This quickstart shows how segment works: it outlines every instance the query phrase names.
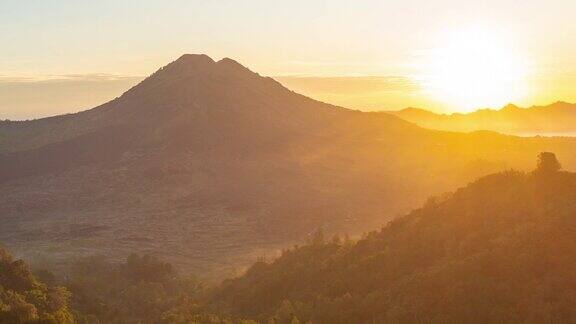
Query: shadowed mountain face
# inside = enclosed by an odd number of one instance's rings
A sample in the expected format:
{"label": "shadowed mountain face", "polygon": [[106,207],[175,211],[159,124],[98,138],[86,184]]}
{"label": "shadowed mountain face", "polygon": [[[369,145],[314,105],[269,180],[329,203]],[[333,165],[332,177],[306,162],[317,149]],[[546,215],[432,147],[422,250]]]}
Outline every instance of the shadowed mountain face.
{"label": "shadowed mountain face", "polygon": [[467,132],[481,130],[485,130],[521,136],[576,136],[576,104],[558,102],[547,106],[536,106],[529,108],[522,108],[512,105],[508,105],[499,110],[482,109],[471,113],[465,114],[454,113],[449,115],[443,114],[436,114],[426,110],[415,108],[409,108],[398,111],[390,111],[389,113],[427,128],[450,131],[460,131]]}
{"label": "shadowed mountain face", "polygon": [[321,226],[327,230],[353,233],[373,227],[406,210],[426,197],[483,174],[511,167],[528,168],[534,155],[541,151],[555,151],[568,167],[576,164],[576,141],[569,139],[525,139],[488,133],[461,134],[426,130],[388,114],[358,112],[322,103],[289,91],[273,79],[262,77],[229,58],[216,62],[204,55],[185,55],[160,70],[115,100],[85,112],[25,122],[1,122],[0,130],[0,239],[14,251],[32,259],[44,257],[64,261],[73,256],[98,253],[120,258],[131,252],[162,254],[171,262],[194,270],[225,269],[302,237]]}

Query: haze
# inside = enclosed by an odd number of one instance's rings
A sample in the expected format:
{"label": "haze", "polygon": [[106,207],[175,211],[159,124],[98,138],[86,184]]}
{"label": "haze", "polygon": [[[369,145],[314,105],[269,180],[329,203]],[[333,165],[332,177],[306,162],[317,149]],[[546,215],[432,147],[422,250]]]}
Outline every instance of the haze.
{"label": "haze", "polygon": [[0,0],[0,323],[50,324],[290,324],[435,323],[458,324],[513,323],[576,323],[576,92],[576,25],[574,0],[489,0],[485,1],[431,0],[294,0],[108,0],[94,1],[48,0]]}
{"label": "haze", "polygon": [[[117,1],[107,0],[87,3],[67,0],[29,1],[3,0],[0,4],[0,118],[26,119],[86,109],[115,97],[163,64],[184,53],[204,52],[216,58],[233,57],[265,75],[275,76],[289,87],[318,99],[344,106],[366,110],[391,110],[415,106],[440,112],[463,111],[513,102],[520,105],[547,104],[557,100],[576,101],[576,96],[571,90],[576,84],[576,69],[568,64],[576,53],[576,26],[571,23],[576,4],[569,0],[541,1],[501,1],[465,2],[453,0],[435,1],[296,1],[286,2],[254,1]],[[497,82],[481,82],[488,75]],[[475,69],[453,70],[461,65]],[[89,78],[92,87],[83,87]],[[463,34],[466,42],[457,41]],[[478,49],[487,54],[477,56]]]}

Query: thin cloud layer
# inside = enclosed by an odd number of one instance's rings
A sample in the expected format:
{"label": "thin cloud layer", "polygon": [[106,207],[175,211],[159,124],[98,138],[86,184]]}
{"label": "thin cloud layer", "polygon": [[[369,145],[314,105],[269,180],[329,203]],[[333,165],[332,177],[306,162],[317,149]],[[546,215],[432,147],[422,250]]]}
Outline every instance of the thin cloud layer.
{"label": "thin cloud layer", "polygon": [[276,79],[290,89],[317,99],[338,105],[357,109],[368,110],[399,109],[409,105],[421,105],[425,102],[425,98],[422,98],[422,93],[420,85],[417,81],[408,77],[400,76],[346,76],[338,77],[288,76],[275,77]]}
{"label": "thin cloud layer", "polygon": [[302,88],[306,91],[310,91],[320,93],[344,93],[354,94],[380,92],[403,91],[418,91],[419,85],[409,78],[400,76],[370,76],[348,77],[318,77],[285,76],[275,78],[279,81],[289,87]]}
{"label": "thin cloud layer", "polygon": [[92,108],[112,99],[118,96],[140,81],[141,77],[122,76],[103,74],[71,74],[69,75],[62,75],[35,77],[18,77],[0,76],[0,119],[24,120],[74,112]]}

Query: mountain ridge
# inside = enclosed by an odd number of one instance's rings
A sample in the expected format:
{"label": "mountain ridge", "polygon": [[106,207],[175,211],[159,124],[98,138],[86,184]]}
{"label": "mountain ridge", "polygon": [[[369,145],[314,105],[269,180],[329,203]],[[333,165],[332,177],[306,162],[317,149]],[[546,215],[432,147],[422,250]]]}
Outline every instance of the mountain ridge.
{"label": "mountain ridge", "polygon": [[424,127],[429,128],[450,131],[462,131],[467,132],[475,130],[489,130],[512,135],[554,135],[564,132],[573,134],[576,130],[574,123],[576,119],[576,104],[560,101],[544,106],[533,106],[526,108],[522,108],[513,104],[509,104],[497,110],[491,109],[481,109],[468,113],[457,113],[441,114],[419,108],[408,108],[397,111],[386,111],[389,113]]}

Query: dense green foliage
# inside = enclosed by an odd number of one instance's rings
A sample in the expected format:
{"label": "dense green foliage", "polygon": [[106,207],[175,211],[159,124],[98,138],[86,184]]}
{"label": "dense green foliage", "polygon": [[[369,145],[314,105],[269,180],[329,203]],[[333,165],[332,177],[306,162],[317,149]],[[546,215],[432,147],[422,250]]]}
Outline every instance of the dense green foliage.
{"label": "dense green foliage", "polygon": [[271,263],[258,262],[244,276],[226,282],[211,295],[213,308],[231,315],[255,318],[263,322],[288,323],[294,322],[333,323],[576,323],[576,201],[576,174],[555,171],[554,158],[540,166],[536,172],[529,174],[510,171],[485,177],[451,194],[430,200],[424,207],[394,221],[378,231],[370,233],[354,244],[337,240],[326,242],[317,239],[313,244],[285,251],[281,257]]}
{"label": "dense green foliage", "polygon": [[61,287],[50,287],[36,279],[23,261],[14,259],[8,252],[0,248],[0,323],[36,323],[41,324],[56,323],[60,324],[69,323],[75,323],[74,317],[70,311],[68,304],[70,295],[66,289]]}
{"label": "dense green foliage", "polygon": [[79,314],[79,322],[84,323],[189,323],[202,317],[197,315],[197,307],[193,297],[198,291],[200,287],[196,280],[179,277],[171,265],[160,261],[154,257],[146,256],[131,255],[123,263],[113,263],[102,257],[93,257],[79,260],[67,271],[67,277],[63,283],[73,292],[72,305]]}

